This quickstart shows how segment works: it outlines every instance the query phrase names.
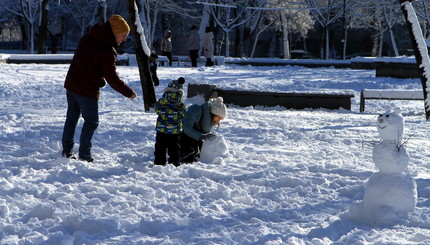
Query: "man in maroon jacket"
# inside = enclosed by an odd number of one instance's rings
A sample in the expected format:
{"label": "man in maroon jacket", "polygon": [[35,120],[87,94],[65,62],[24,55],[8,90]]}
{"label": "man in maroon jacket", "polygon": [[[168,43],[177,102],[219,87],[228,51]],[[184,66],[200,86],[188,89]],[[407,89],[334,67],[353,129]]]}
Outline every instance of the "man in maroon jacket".
{"label": "man in maroon jacket", "polygon": [[74,137],[76,126],[81,114],[84,120],[84,122],[80,136],[79,159],[84,161],[93,162],[94,158],[91,156],[92,138],[99,123],[98,106],[98,101],[100,94],[100,87],[104,87],[106,82],[115,90],[124,96],[131,99],[137,98],[135,92],[120,79],[116,72],[116,62],[117,56],[116,49],[121,43],[125,41],[129,33],[130,28],[126,21],[119,15],[114,15],[105,23],[100,23],[93,26],[88,33],[81,38],[67,74],[64,86],[67,91],[67,99],[68,105],[67,116],[63,131],[62,142],[63,147],[62,156],[69,158],[76,158],[72,151],[74,144]]}

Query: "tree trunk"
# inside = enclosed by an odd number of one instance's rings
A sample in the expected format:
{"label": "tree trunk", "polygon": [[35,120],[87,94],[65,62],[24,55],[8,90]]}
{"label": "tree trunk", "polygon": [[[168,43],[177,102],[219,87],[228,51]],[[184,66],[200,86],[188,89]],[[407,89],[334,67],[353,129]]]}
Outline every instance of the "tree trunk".
{"label": "tree trunk", "polygon": [[37,53],[40,54],[45,54],[47,50],[47,46],[46,44],[48,33],[48,20],[49,10],[48,6],[49,0],[43,0],[41,3],[41,19],[39,27],[37,43]]}
{"label": "tree trunk", "polygon": [[30,54],[34,54],[34,24],[32,23],[30,23],[30,32],[29,30],[30,36],[29,43],[30,48],[29,52]]}
{"label": "tree trunk", "polygon": [[325,59],[330,59],[330,53],[329,38],[329,29],[327,26],[325,29]]}
{"label": "tree trunk", "polygon": [[286,59],[290,59],[289,40],[288,25],[286,15],[284,11],[282,11],[281,14],[281,20],[283,32],[283,58]]}
{"label": "tree trunk", "polygon": [[234,56],[237,57],[242,57],[243,51],[242,35],[243,31],[241,26],[239,26],[235,28],[235,35],[234,52]]}
{"label": "tree trunk", "polygon": [[325,32],[326,27],[323,27],[321,38],[320,49],[320,55],[321,59],[324,59],[325,58],[324,53],[325,37],[326,30]]}
{"label": "tree trunk", "polygon": [[[208,25],[209,27],[210,15],[210,8],[208,5],[204,5],[203,10],[202,16],[201,18],[199,30],[200,40],[200,47],[203,47],[204,38],[205,34],[205,30]],[[214,36],[216,36],[216,33],[214,33]],[[214,44],[214,48],[216,45],[217,44]],[[203,49],[202,52],[203,54]]]}
{"label": "tree trunk", "polygon": [[154,105],[156,101],[156,97],[151,74],[149,67],[149,59],[150,51],[143,33],[143,29],[140,23],[139,13],[136,5],[135,0],[128,0],[128,11],[130,16],[131,24],[131,32],[134,37],[135,46],[135,50],[138,66],[143,94],[144,106],[146,112],[148,112]]}
{"label": "tree trunk", "polygon": [[348,33],[346,27],[344,30],[343,48],[342,53],[342,59],[345,60],[346,58],[347,42],[347,38],[348,34],[347,36]]}
{"label": "tree trunk", "polygon": [[148,39],[148,43],[150,50],[153,50],[152,45],[153,35],[150,31],[150,22],[147,17],[148,17],[146,11],[147,13],[147,6],[146,6],[144,1],[140,0],[135,2],[139,10],[139,16],[140,22],[144,29],[144,34]]}
{"label": "tree trunk", "polygon": [[22,37],[22,50],[28,50],[29,42],[29,37],[27,29],[25,23],[24,18],[18,16],[19,23]]}
{"label": "tree trunk", "polygon": [[226,29],[225,31],[224,29],[225,39],[225,57],[230,57],[230,36],[229,34],[230,30]]}
{"label": "tree trunk", "polygon": [[379,41],[378,52],[378,56],[376,57],[381,57],[382,55],[383,46],[384,40],[384,32],[381,32],[379,36],[380,36]]}
{"label": "tree trunk", "polygon": [[258,31],[255,38],[251,52],[250,57],[253,58],[254,58],[254,54],[256,46],[258,42],[260,34],[265,30],[265,29],[262,31]]}
{"label": "tree trunk", "polygon": [[243,37],[243,52],[241,56],[239,57],[248,57],[250,49],[251,39],[253,35],[251,32],[251,29],[247,27],[244,28]]}
{"label": "tree trunk", "polygon": [[379,41],[379,35],[371,35],[372,39],[372,43],[371,56],[376,57],[377,57],[378,53]]}
{"label": "tree trunk", "polygon": [[395,56],[399,56],[399,54],[397,46],[395,41],[393,32],[391,26],[389,29],[390,38],[392,46]]}
{"label": "tree trunk", "polygon": [[430,21],[428,15],[427,7],[425,2],[422,2],[423,7],[425,16],[426,24],[424,25],[425,31],[423,33],[424,36],[427,40],[429,37],[429,31]]}
{"label": "tree trunk", "polygon": [[106,13],[107,9],[107,5],[106,0],[98,0],[97,7],[96,15],[95,18],[95,22],[98,23],[105,23],[107,21],[107,17]]}
{"label": "tree trunk", "polygon": [[416,61],[419,67],[420,77],[422,84],[424,96],[424,105],[425,109],[426,119],[429,120],[430,116],[430,104],[429,93],[430,95],[429,86],[430,82],[429,81],[430,71],[428,71],[429,67],[430,61],[428,54],[428,49],[423,36],[422,31],[417,18],[413,7],[411,3],[413,0],[399,0],[401,7],[403,13],[406,21],[410,36],[415,55]]}
{"label": "tree trunk", "polygon": [[343,23],[342,22],[343,26],[343,40],[342,45],[343,43],[342,56],[342,60],[345,60],[346,58],[346,54],[347,36],[347,32],[346,15],[346,0],[343,0],[343,15],[342,19]]}
{"label": "tree trunk", "polygon": [[61,19],[61,50],[66,51],[67,49],[67,34],[66,34],[68,29],[65,21],[66,17],[64,16],[62,16]]}
{"label": "tree trunk", "polygon": [[[241,57],[242,49],[241,51],[242,47],[241,40],[242,42],[242,26],[236,26],[238,27],[234,28],[235,34],[235,39],[233,48],[233,56],[236,57]],[[233,13],[236,19],[238,16],[238,9],[234,9],[233,12]]]}

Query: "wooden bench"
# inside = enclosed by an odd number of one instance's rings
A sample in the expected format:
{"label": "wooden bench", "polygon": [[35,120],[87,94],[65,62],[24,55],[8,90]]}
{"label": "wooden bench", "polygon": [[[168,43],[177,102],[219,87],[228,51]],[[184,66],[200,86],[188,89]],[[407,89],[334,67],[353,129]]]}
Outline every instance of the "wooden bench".
{"label": "wooden bench", "polygon": [[[158,56],[158,66],[168,66],[168,57],[166,56],[160,56],[162,55]],[[178,66],[180,65],[179,58],[176,56],[172,56],[172,63],[175,62],[177,62]]]}
{"label": "wooden bench", "polygon": [[[180,66],[182,62],[183,63],[189,63],[189,65],[184,65],[187,66],[191,66],[191,58],[190,58],[187,56],[173,56],[172,58],[172,62],[177,62],[178,66]],[[225,63],[225,57],[223,56],[214,56],[213,61],[215,66],[216,65],[224,65]],[[159,66],[165,62],[168,62],[168,58],[165,56],[157,56],[159,57],[158,60]],[[206,63],[207,59],[205,57],[201,56],[197,58],[197,62],[200,63]]]}
{"label": "wooden bench", "polygon": [[310,93],[282,92],[247,91],[219,89],[215,85],[201,84],[189,84],[187,95],[190,98],[201,94],[207,100],[212,97],[223,97],[225,103],[236,105],[243,107],[254,106],[263,106],[272,107],[279,106],[291,109],[301,109],[310,108],[317,109],[321,108],[330,109],[338,109],[342,108],[347,110],[351,110],[351,99],[355,94],[347,92],[341,93],[324,93],[314,92]]}
{"label": "wooden bench", "polygon": [[[4,63],[15,64],[33,64],[31,63],[38,64],[70,64],[73,58],[74,54],[13,54],[5,59]],[[116,65],[121,66],[123,65],[128,67],[130,63],[128,55],[118,55]]]}
{"label": "wooden bench", "polygon": [[393,90],[381,90],[365,89],[361,91],[360,100],[360,112],[364,112],[365,108],[365,100],[370,100],[368,99],[377,100],[424,100],[423,90],[411,90],[407,91]]}
{"label": "wooden bench", "polygon": [[416,63],[417,62],[410,63],[412,62],[381,62],[377,61],[379,62],[375,62],[375,73],[376,77],[384,77],[405,78],[420,78],[420,74],[419,67]]}

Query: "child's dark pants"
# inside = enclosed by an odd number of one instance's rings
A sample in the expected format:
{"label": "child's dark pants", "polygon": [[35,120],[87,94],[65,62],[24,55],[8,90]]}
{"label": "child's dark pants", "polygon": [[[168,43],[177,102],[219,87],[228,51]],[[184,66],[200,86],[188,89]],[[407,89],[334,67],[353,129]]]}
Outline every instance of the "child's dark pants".
{"label": "child's dark pants", "polygon": [[180,150],[180,134],[168,134],[157,132],[156,136],[155,151],[154,153],[155,157],[154,164],[159,165],[166,165],[166,152],[168,153],[169,157],[168,162],[176,166],[179,166]]}

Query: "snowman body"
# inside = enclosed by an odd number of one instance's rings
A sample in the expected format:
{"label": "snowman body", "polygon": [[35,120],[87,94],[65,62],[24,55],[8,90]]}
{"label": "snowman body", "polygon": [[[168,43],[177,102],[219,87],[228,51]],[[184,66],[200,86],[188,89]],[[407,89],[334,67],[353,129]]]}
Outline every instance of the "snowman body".
{"label": "snowman body", "polygon": [[372,158],[379,171],[373,174],[366,183],[365,188],[363,201],[352,205],[350,209],[350,215],[356,218],[363,219],[366,223],[377,224],[396,224],[407,218],[411,212],[413,212],[416,206],[417,198],[416,182],[407,171],[407,167],[409,162],[409,156],[403,143],[403,131],[404,125],[403,118],[400,113],[400,109],[387,112],[378,116],[377,121],[377,126],[378,132],[382,140],[374,146],[372,153]]}
{"label": "snowman body", "polygon": [[226,141],[222,135],[217,134],[215,138],[211,140],[208,140],[204,141],[201,150],[200,157],[199,161],[206,163],[212,163],[214,162],[221,163],[223,162],[223,158],[228,156],[229,152],[229,149]]}
{"label": "snowman body", "polygon": [[416,204],[416,183],[409,173],[387,173],[379,171],[373,174],[366,183],[363,202],[364,217],[367,223],[380,224],[395,224],[407,219],[410,213],[414,211]]}

